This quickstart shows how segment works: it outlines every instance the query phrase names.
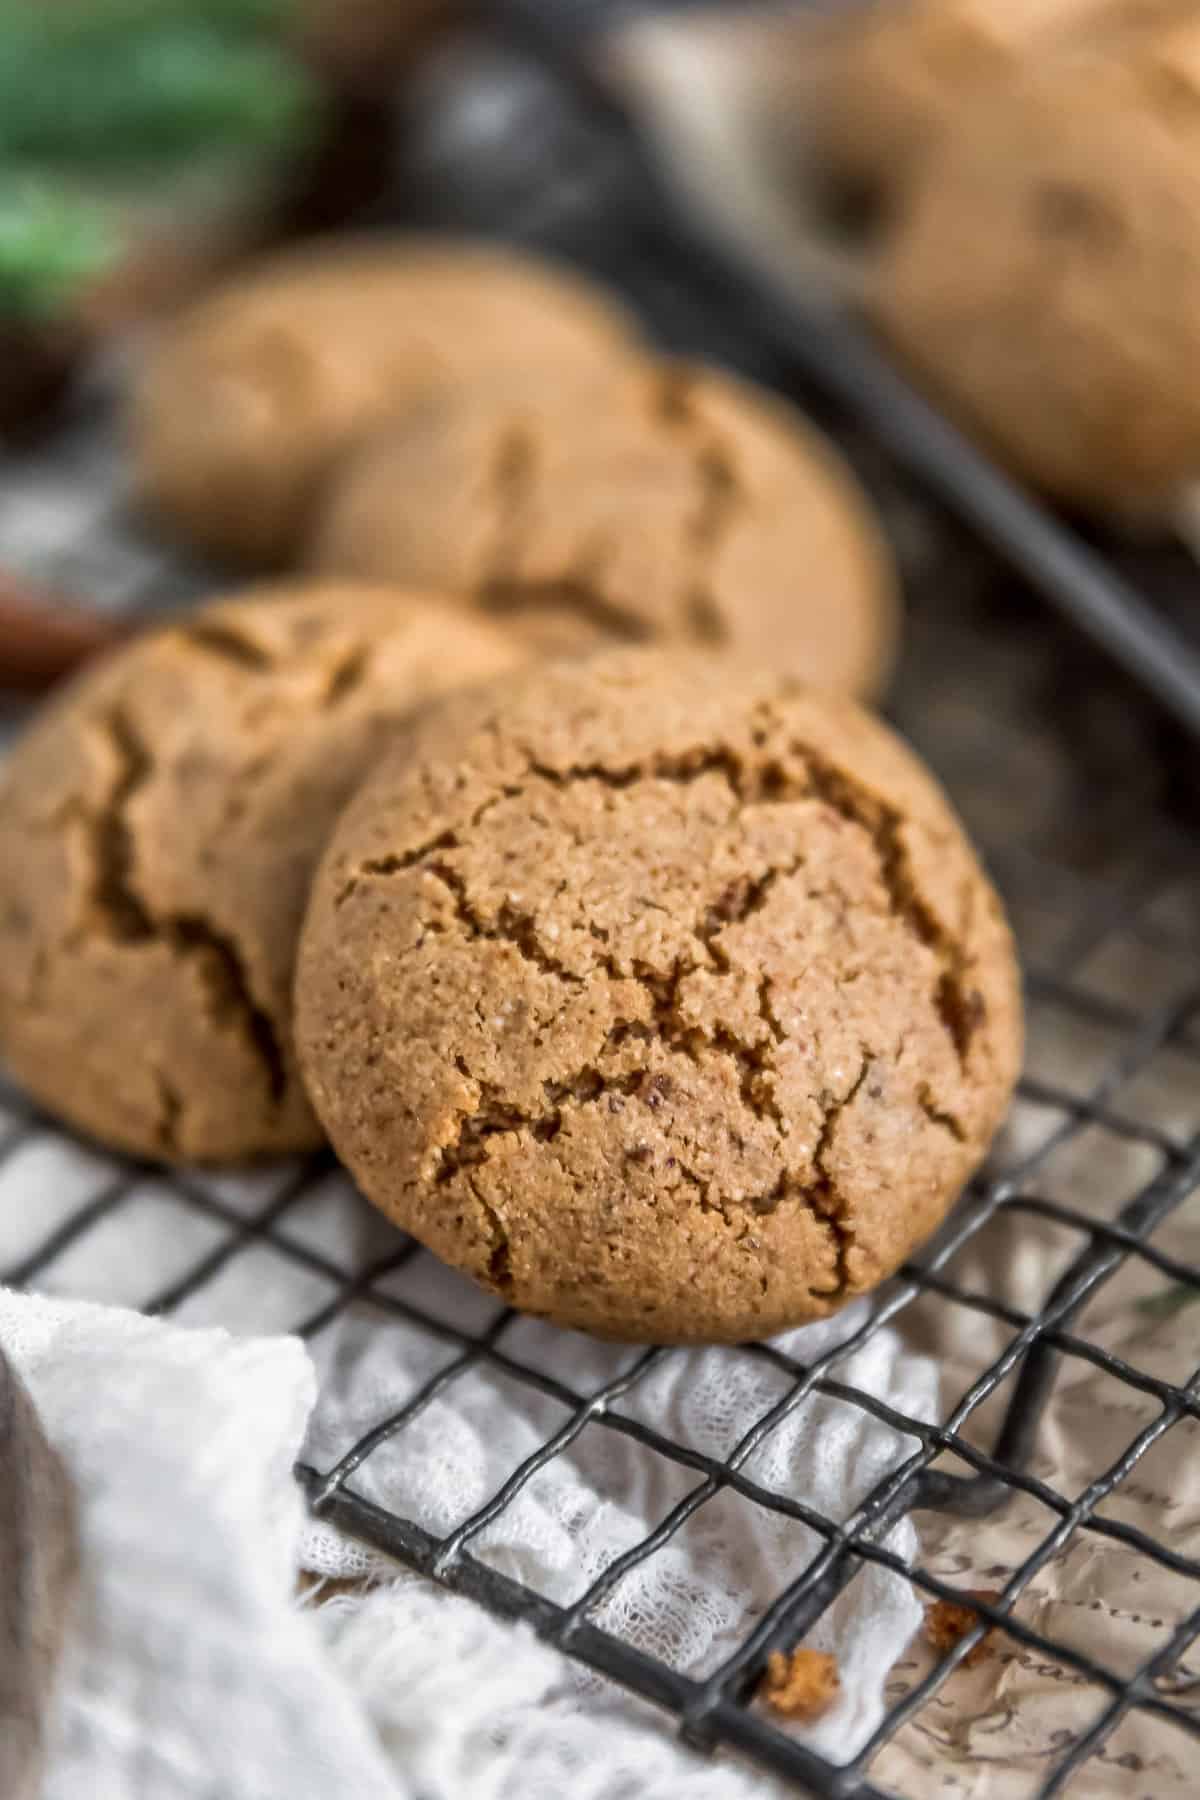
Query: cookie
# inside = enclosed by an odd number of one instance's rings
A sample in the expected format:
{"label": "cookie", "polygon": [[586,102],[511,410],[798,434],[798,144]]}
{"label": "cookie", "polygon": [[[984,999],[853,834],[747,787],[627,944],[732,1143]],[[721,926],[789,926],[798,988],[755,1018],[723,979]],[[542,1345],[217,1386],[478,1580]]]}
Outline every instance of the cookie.
{"label": "cookie", "polygon": [[197,303],[168,331],[138,385],[130,421],[136,480],[143,505],[204,550],[265,564],[286,561],[324,475],[336,457],[380,420],[403,415],[437,392],[505,367],[534,368],[542,379],[585,367],[606,375],[634,354],[634,326],[615,301],[570,272],[497,247],[408,238],[277,255]]}
{"label": "cookie", "polygon": [[312,868],[341,805],[405,712],[457,683],[485,679],[513,665],[515,652],[502,636],[423,597],[345,584],[272,589],[211,606],[128,646],[85,674],[34,722],[0,771],[0,1052],[12,1073],[47,1109],[105,1143],[141,1155],[171,1159],[238,1158],[311,1147],[321,1136],[298,1076],[291,1035],[291,982],[296,940]]}
{"label": "cookie", "polygon": [[892,663],[896,633],[896,579],[887,545],[867,500],[833,449],[787,405],[748,383],[712,368],[661,363],[597,387],[493,381],[362,447],[334,482],[316,529],[309,560],[317,569],[439,585],[500,619],[536,652],[573,654],[616,640],[706,645],[802,667],[821,686],[854,693],[876,692]]}
{"label": "cookie", "polygon": [[924,168],[873,275],[869,307],[882,332],[934,394],[1016,471],[1054,496],[1081,508],[1138,522],[1163,516],[1200,470],[1200,397],[1193,377],[1200,346],[1200,30],[1195,22],[1186,30],[1156,34],[1136,52],[1059,55],[962,121]]}
{"label": "cookie", "polygon": [[874,0],[827,26],[814,57],[816,79],[807,83],[813,140],[835,174],[885,209],[941,135],[963,118],[968,123],[980,96],[1022,77],[1043,60],[1075,42],[1121,44],[1128,38],[1184,15],[1194,0],[1024,0],[999,6],[992,0]]}
{"label": "cookie", "polygon": [[785,676],[692,653],[614,650],[584,661],[545,665],[429,713],[359,791],[339,823],[315,880],[297,966],[297,1045],[310,1096],[338,1152],[369,1199],[447,1261],[520,1309],[605,1336],[673,1342],[761,1337],[828,1312],[887,1276],[940,1220],[983,1155],[1008,1101],[1019,1058],[1020,1014],[1013,946],[999,904],[938,785],[892,734],[848,701],[820,695]]}

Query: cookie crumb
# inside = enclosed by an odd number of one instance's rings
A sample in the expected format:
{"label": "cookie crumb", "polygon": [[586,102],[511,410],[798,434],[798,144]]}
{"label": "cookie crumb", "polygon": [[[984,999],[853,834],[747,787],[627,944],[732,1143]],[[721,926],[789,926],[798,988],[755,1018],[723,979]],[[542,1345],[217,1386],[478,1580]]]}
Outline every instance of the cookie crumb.
{"label": "cookie crumb", "polygon": [[[973,1600],[995,1605],[1001,1601],[999,1590],[965,1590],[962,1602],[939,1600],[929,1605],[925,1612],[924,1634],[928,1643],[938,1652],[944,1654],[954,1648],[980,1620],[980,1615],[969,1602]],[[993,1630],[969,1651],[964,1660],[964,1666],[973,1667],[994,1654]]]}
{"label": "cookie crumb", "polygon": [[359,1577],[334,1577],[322,1575],[302,1569],[297,1576],[296,1597],[304,1606],[320,1606],[335,1598],[364,1596],[377,1583],[378,1578],[370,1574]]}
{"label": "cookie crumb", "polygon": [[799,1646],[789,1653],[771,1652],[760,1689],[761,1696],[772,1709],[783,1717],[808,1721],[823,1715],[840,1693],[840,1680],[834,1655]]}

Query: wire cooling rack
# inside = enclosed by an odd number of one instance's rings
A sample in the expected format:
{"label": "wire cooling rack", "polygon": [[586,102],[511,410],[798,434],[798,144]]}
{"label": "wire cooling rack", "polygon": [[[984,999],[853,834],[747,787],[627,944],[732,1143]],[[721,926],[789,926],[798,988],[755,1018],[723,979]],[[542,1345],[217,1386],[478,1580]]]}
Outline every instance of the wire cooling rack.
{"label": "wire cooling rack", "polygon": [[[670,1350],[640,1354],[602,1387],[574,1389],[515,1347],[513,1316],[492,1311],[473,1324],[439,1310],[425,1252],[394,1233],[352,1262],[332,1250],[325,1228],[331,1164],[323,1155],[235,1182],[198,1171],[165,1173],[73,1144],[14,1092],[0,1090],[0,1272],[8,1283],[71,1293],[85,1253],[91,1293],[186,1318],[229,1319],[221,1301],[241,1269],[257,1292],[252,1327],[297,1330],[316,1345],[362,1302],[430,1342],[432,1372],[397,1404],[380,1403],[359,1437],[326,1466],[298,1469],[314,1509],[358,1537],[504,1616],[528,1620],[545,1639],[674,1715],[691,1743],[734,1748],[810,1792],[845,1799],[924,1790],[883,1784],[889,1751],[921,1727],[989,1624],[1001,1624],[1009,1647],[1095,1692],[1090,1721],[1037,1764],[1023,1793],[1083,1792],[1132,1717],[1195,1738],[1200,1730],[1186,1654],[1200,1630],[1200,1563],[1121,1506],[1163,1439],[1200,1419],[1200,1367],[1157,1373],[1114,1350],[1094,1324],[1096,1300],[1135,1272],[1139,1304],[1181,1310],[1200,1297],[1200,1265],[1171,1247],[1200,1181],[1200,870],[1195,839],[1166,805],[1175,745],[1154,715],[972,544],[908,490],[904,472],[852,429],[845,440],[878,493],[908,567],[914,606],[893,713],[948,786],[1003,890],[1021,941],[1028,986],[1031,1056],[1012,1123],[940,1238],[896,1279],[850,1338],[804,1366],[766,1344],[723,1352],[774,1364],[781,1396],[722,1460],[675,1441],[625,1403]],[[666,340],[705,350],[797,389],[788,372],[726,314],[697,303],[684,271],[633,243],[623,225],[621,155],[589,133],[543,76],[492,46],[438,77],[436,126],[413,139],[421,183],[445,223],[496,228],[599,267],[627,291]],[[890,1712],[852,1762],[838,1768],[802,1745],[752,1700],[768,1652],[797,1645],[868,1564],[893,1570],[929,1600],[958,1598],[952,1570],[928,1548],[954,1519],[971,1522],[976,1565],[986,1567],[989,1534],[1023,1505],[1040,1523],[1021,1558],[1004,1560],[978,1626],[947,1655],[912,1663],[890,1689]],[[594,1614],[622,1577],[677,1536],[694,1513],[722,1491],[810,1528],[820,1545],[719,1666],[696,1675],[636,1648]],[[0,496],[0,560],[113,606],[165,606],[204,582],[137,534],[125,515],[107,391],[98,389],[58,441],[6,469]],[[567,1605],[503,1575],[479,1553],[480,1538],[541,1470],[590,1429],[619,1434],[696,1478],[671,1510]],[[467,1516],[436,1532],[359,1479],[384,1445],[403,1447],[422,1414],[478,1368],[503,1373],[516,1406],[557,1401],[563,1422]],[[1047,1564],[1085,1537],[1177,1577],[1180,1603],[1135,1667],[1028,1621],[1017,1609]],[[880,1420],[911,1445],[846,1520],[833,1520],[762,1485],[748,1472],[755,1449],[812,1394]],[[1063,1489],[1039,1475],[1038,1431],[1057,1379],[1072,1366],[1097,1372],[1131,1403],[1135,1425]],[[908,1416],[838,1376],[848,1356],[887,1325],[919,1344],[925,1320],[961,1318],[936,1422]],[[991,1243],[1045,1245],[1034,1308],[1000,1299],[978,1273]],[[455,83],[496,82],[506,67],[508,109],[499,141],[444,104]],[[136,1255],[140,1232],[172,1237],[177,1266],[147,1292]],[[56,1174],[35,1214],[20,1206],[34,1164],[54,1154]],[[888,1545],[891,1528],[919,1513],[923,1552],[907,1560]],[[518,153],[534,109],[541,161],[558,171],[552,185]]]}

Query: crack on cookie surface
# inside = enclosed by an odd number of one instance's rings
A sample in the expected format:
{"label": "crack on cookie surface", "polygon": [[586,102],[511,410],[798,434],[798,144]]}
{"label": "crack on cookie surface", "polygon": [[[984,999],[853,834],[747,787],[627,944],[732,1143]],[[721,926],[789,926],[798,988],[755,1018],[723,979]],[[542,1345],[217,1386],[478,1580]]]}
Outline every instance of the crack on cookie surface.
{"label": "crack on cookie surface", "polygon": [[159,1110],[156,1125],[156,1136],[163,1153],[171,1157],[177,1156],[180,1150],[180,1135],[179,1128],[183,1113],[183,1102],[181,1093],[160,1068],[154,1070],[154,1081],[157,1093]]}
{"label": "crack on cookie surface", "polygon": [[256,1054],[263,1069],[270,1098],[277,1107],[287,1091],[287,1067],[272,1018],[255,1000],[242,956],[233,936],[221,931],[204,915],[175,913],[163,919],[158,934],[184,954],[195,957],[207,990],[214,1019],[232,1019]]}
{"label": "crack on cookie surface", "polygon": [[517,908],[509,900],[503,903],[492,920],[483,918],[470,901],[466,882],[456,869],[442,860],[426,860],[420,866],[443,885],[453,897],[458,915],[469,937],[507,942],[515,948],[524,960],[534,965],[543,972],[575,987],[582,987],[585,982],[544,950],[539,941],[533,917]]}
{"label": "crack on cookie surface", "polygon": [[180,628],[179,635],[187,643],[196,648],[245,670],[261,673],[271,671],[275,665],[273,658],[254,638],[227,621],[211,617],[199,619]]}
{"label": "crack on cookie surface", "polygon": [[[500,800],[490,767],[514,768],[508,795],[525,797],[558,850],[587,847],[592,830],[633,833],[632,871],[657,865],[655,819],[670,818],[684,848],[678,877],[669,861],[670,932],[650,931],[646,963],[601,910],[589,920],[586,885],[553,913],[566,884],[549,882],[524,911],[505,898],[501,857],[510,840],[473,835],[461,821],[474,802],[464,798],[451,830],[358,867],[358,873],[392,874],[417,868],[447,889],[454,907],[436,906],[453,937],[507,941],[526,962],[565,986],[566,1000],[534,1000],[531,1027],[542,1044],[554,1006],[583,1020],[597,1016],[591,1002],[630,1014],[581,1044],[590,1057],[572,1077],[527,1088],[501,1055],[499,1082],[483,1082],[459,1063],[473,1085],[425,1179],[445,1183],[489,1163],[503,1207],[519,1163],[503,1165],[541,1145],[537,1181],[587,1183],[588,1157],[601,1156],[618,1186],[654,1161],[661,1190],[679,1183],[678,1206],[721,1216],[771,1289],[775,1234],[803,1231],[810,1294],[833,1306],[866,1283],[862,1258],[877,1223],[874,1197],[861,1185],[858,1158],[872,1179],[880,1152],[868,1108],[839,1142],[839,1122],[881,1061],[903,1069],[894,1097],[905,1130],[924,1140],[915,1153],[952,1171],[953,1151],[931,1140],[940,1131],[970,1152],[978,1129],[970,1091],[960,1096],[950,1069],[964,1068],[988,1014],[971,981],[978,940],[970,909],[956,903],[953,924],[942,922],[936,869],[921,882],[926,828],[937,824],[920,793],[882,779],[883,795],[858,774],[854,738],[833,756],[795,739],[782,681],[772,700],[750,702],[736,730],[709,732],[683,750],[623,757],[601,735],[599,755],[564,734],[544,741],[480,727],[481,761],[454,773],[459,789],[480,778],[489,797],[474,809],[472,824]],[[832,979],[849,1019],[850,1050],[822,1037],[820,1017],[800,1027],[805,1001],[789,984],[802,980],[806,959],[788,950],[793,897],[779,891],[790,880],[821,908],[820,934],[831,933]],[[944,1105],[927,1081],[914,1091],[900,1040],[875,1036],[875,988],[852,986],[863,973],[859,935],[838,936],[856,906],[869,926],[860,942],[880,945],[881,969],[893,967],[925,1052],[956,1097]],[[615,793],[658,782],[685,787],[708,779],[713,788],[693,801],[639,793],[629,811],[599,793],[559,807],[545,792],[591,783]],[[599,1108],[633,1101],[664,1112],[645,1137],[595,1117]],[[788,1212],[759,1240],[750,1218],[767,1218],[785,1204]],[[686,855],[692,816],[703,822],[693,870]],[[728,1129],[728,1144],[707,1144],[705,1116]],[[795,817],[756,818],[751,808],[794,806]],[[708,875],[704,847],[710,830],[721,851]],[[770,907],[770,919],[743,937],[736,930]],[[434,889],[414,906],[432,912]],[[703,1241],[698,1221],[682,1228]]]}
{"label": "crack on cookie surface", "polygon": [[101,810],[89,815],[93,873],[90,901],[107,932],[117,942],[145,941],[157,935],[152,918],[132,883],[136,851],[126,815],[131,801],[153,774],[153,760],[124,708],[114,706],[101,722],[117,764],[117,772]]}
{"label": "crack on cookie surface", "polygon": [[[598,967],[612,980],[635,980],[650,1000],[651,1021],[639,1022],[644,1035],[702,1068],[710,1057],[728,1060],[732,1067],[742,1105],[757,1121],[771,1124],[781,1137],[788,1133],[788,1123],[776,1100],[773,1085],[776,1072],[773,1059],[761,1045],[746,1042],[724,1024],[712,1029],[684,1017],[680,1003],[681,982],[706,965],[680,958],[667,975],[660,975],[635,962],[627,972],[611,958],[604,958]],[[716,947],[701,939],[713,957],[712,966],[719,971],[730,969],[730,962],[717,960]],[[620,1028],[628,1035],[635,1034],[634,1026]]]}
{"label": "crack on cookie surface", "polygon": [[320,705],[325,709],[331,709],[342,702],[362,685],[369,673],[372,660],[371,647],[364,642],[353,646],[338,659],[330,671]]}
{"label": "crack on cookie surface", "polygon": [[488,1198],[481,1192],[477,1182],[468,1173],[466,1183],[484,1218],[488,1231],[490,1246],[487,1259],[487,1279],[502,1296],[511,1296],[514,1286],[511,1259],[511,1244],[508,1232],[500,1213]]}
{"label": "crack on cookie surface", "polygon": [[800,853],[784,866],[771,865],[758,877],[742,876],[729,883],[719,896],[706,909],[704,917],[696,933],[719,967],[727,970],[731,965],[727,954],[718,943],[719,935],[727,926],[740,924],[764,908],[773,889],[779,882],[795,875],[805,865],[806,857]]}
{"label": "crack on cookie surface", "polygon": [[921,944],[933,951],[943,965],[933,995],[934,1010],[953,1045],[960,1065],[966,1063],[974,1035],[986,1019],[986,1007],[980,992],[966,985],[969,959],[963,945],[943,926],[921,892],[901,837],[904,816],[808,745],[794,744],[794,751],[803,761],[814,791],[848,821],[865,832],[874,847],[880,875],[894,913]]}
{"label": "crack on cookie surface", "polygon": [[923,1114],[933,1125],[946,1132],[960,1144],[965,1144],[968,1140],[967,1133],[961,1121],[954,1115],[939,1106],[929,1084],[924,1081],[918,1085],[916,1092],[917,1102]]}
{"label": "crack on cookie surface", "polygon": [[982,993],[967,982],[969,959],[962,944],[942,925],[921,892],[901,838],[904,816],[807,744],[795,742],[790,747],[802,764],[804,781],[795,783],[777,761],[767,758],[758,769],[750,769],[728,746],[692,751],[680,757],[659,757],[613,769],[600,765],[573,765],[559,771],[541,762],[530,762],[530,773],[561,786],[589,779],[620,789],[648,779],[688,783],[714,772],[722,773],[741,805],[787,803],[814,795],[866,834],[874,849],[880,877],[892,910],[914,937],[943,963],[933,995],[934,1010],[955,1049],[959,1064],[966,1064],[974,1036],[987,1019]]}
{"label": "crack on cookie surface", "polygon": [[709,588],[698,583],[690,588],[685,598],[684,611],[687,633],[696,644],[706,647],[717,648],[729,643],[732,635],[728,624],[717,605]]}
{"label": "crack on cookie surface", "polygon": [[649,1105],[659,1091],[654,1088],[655,1075],[647,1067],[616,1075],[606,1075],[592,1062],[564,1080],[542,1082],[545,1110],[532,1114],[513,1105],[498,1086],[471,1075],[462,1059],[458,1059],[459,1070],[479,1088],[479,1098],[472,1109],[459,1114],[454,1138],[438,1151],[436,1182],[445,1185],[462,1170],[480,1166],[488,1160],[488,1140],[497,1136],[523,1133],[536,1142],[553,1142],[564,1125],[564,1105],[568,1100],[584,1105],[607,1097],[642,1095]]}
{"label": "crack on cookie surface", "polygon": [[656,780],[688,785],[716,772],[722,774],[736,797],[741,798],[742,762],[732,750],[724,745],[712,749],[700,748],[672,757],[659,757],[614,768],[601,764],[573,764],[559,770],[540,760],[530,760],[527,773],[558,787],[568,787],[579,782],[594,782],[616,789],[628,788],[641,781]]}
{"label": "crack on cookie surface", "polygon": [[[13,1071],[43,1103],[108,1144],[156,1160],[173,1129],[179,1156],[204,1162],[306,1150],[321,1140],[294,1055],[292,978],[307,889],[336,814],[389,736],[460,679],[464,686],[515,666],[517,657],[488,626],[465,617],[453,625],[431,592],[398,592],[339,578],[326,583],[264,584],[149,632],[91,673],[34,723],[6,767],[1,825],[7,833],[8,865],[0,885],[0,1040]],[[176,1124],[155,1076],[156,1064],[177,1087],[184,1106]],[[19,1007],[35,967],[39,976],[31,1007]]]}
{"label": "crack on cookie surface", "polygon": [[272,1104],[280,1104],[287,1089],[287,1066],[270,1014],[256,1002],[236,941],[200,913],[174,912],[157,918],[135,886],[135,842],[127,817],[132,800],[154,774],[155,764],[126,707],[114,706],[100,721],[118,766],[103,807],[89,817],[93,870],[90,899],[94,919],[111,942],[124,945],[164,942],[182,958],[194,959],[206,991],[213,1019],[234,1021],[261,1067]]}
{"label": "crack on cookie surface", "polygon": [[524,578],[511,574],[489,576],[476,590],[476,599],[485,611],[500,620],[559,612],[593,627],[600,638],[634,644],[650,641],[654,634],[652,626],[632,609],[621,605],[604,593],[598,581],[579,571],[548,579]]}
{"label": "crack on cookie surface", "polygon": [[385,877],[400,873],[422,862],[436,850],[457,848],[461,840],[453,830],[445,830],[408,852],[401,854],[390,854],[366,860],[357,865],[353,874],[346,878],[334,897],[334,908],[339,908],[354,895],[361,879],[368,877]]}
{"label": "crack on cookie surface", "polygon": [[696,552],[711,556],[734,517],[742,501],[741,484],[732,455],[718,441],[710,441],[694,454],[694,468],[699,494],[696,511],[689,525],[689,534]]}
{"label": "crack on cookie surface", "polygon": [[[605,1103],[618,1112],[627,1098],[639,1101],[655,1114],[673,1098],[672,1077],[665,1071],[642,1067],[616,1075],[608,1075],[592,1062],[564,1080],[546,1080],[542,1085],[547,1108],[535,1114],[513,1106],[497,1085],[471,1075],[463,1058],[457,1057],[457,1067],[480,1091],[474,1109],[460,1113],[454,1138],[439,1150],[434,1181],[443,1187],[461,1177],[490,1220],[502,1254],[505,1280],[502,1284],[495,1271],[496,1248],[488,1258],[488,1276],[508,1298],[513,1294],[509,1238],[502,1228],[494,1205],[482,1194],[473,1172],[490,1162],[490,1140],[507,1136],[539,1143],[552,1143],[563,1129],[569,1104],[577,1108]],[[754,1195],[714,1193],[714,1183],[698,1174],[683,1158],[680,1145],[668,1136],[661,1164],[665,1174],[677,1176],[697,1193],[700,1210],[720,1216],[740,1243],[747,1235],[746,1215],[767,1217],[787,1199],[795,1199],[828,1233],[843,1270],[835,1287],[813,1287],[810,1291],[824,1299],[839,1298],[845,1288],[844,1254],[853,1238],[829,1209],[830,1184],[823,1168],[816,1184],[799,1184],[784,1170],[768,1190]],[[865,1068],[844,1102],[832,1105],[825,1116],[821,1143],[825,1144],[841,1105],[848,1104],[865,1078]],[[645,1143],[626,1148],[626,1160],[642,1166],[654,1159],[654,1151]]]}
{"label": "crack on cookie surface", "polygon": [[729,622],[718,603],[711,584],[711,569],[721,547],[747,503],[743,479],[732,447],[698,410],[693,397],[699,382],[689,370],[677,368],[663,372],[651,412],[686,449],[696,490],[695,509],[684,525],[684,550],[686,571],[678,586],[676,609],[684,636],[701,645],[715,645],[729,641],[733,634]]}
{"label": "crack on cookie surface", "polygon": [[760,1018],[777,1044],[786,1041],[786,1034],[770,1003],[771,978],[763,973],[759,979],[756,995],[757,1010]]}
{"label": "crack on cookie surface", "polygon": [[726,1028],[721,1027],[707,1040],[714,1050],[730,1058],[737,1073],[739,1093],[743,1106],[758,1120],[771,1122],[782,1137],[789,1129],[787,1120],[775,1097],[774,1080],[776,1072],[773,1057],[758,1046],[747,1044]]}
{"label": "crack on cookie surface", "polygon": [[[344,876],[334,898],[335,911],[351,898],[363,877],[386,877],[403,872],[423,862],[436,850],[459,848],[461,841],[459,833],[452,829],[446,829],[406,852],[398,854],[390,853],[358,863],[349,875]],[[485,816],[506,799],[518,798],[524,789],[516,785],[505,784],[487,798],[474,812],[464,829],[469,830],[476,828]]]}
{"label": "crack on cookie surface", "polygon": [[[559,768],[530,758],[526,775],[560,788],[590,781],[621,791],[648,779],[686,785],[716,774],[726,782],[740,807],[817,799],[868,836],[892,914],[944,963],[932,997],[933,1009],[963,1064],[973,1035],[986,1018],[981,996],[965,986],[966,951],[942,926],[920,892],[900,836],[904,817],[810,746],[794,742],[789,747],[802,766],[798,781],[769,755],[752,768],[727,744],[647,759],[626,765],[577,764]],[[635,965],[624,970],[610,954],[596,957],[595,971],[613,979],[636,979],[649,995],[654,1029],[665,1047],[698,1059],[701,1049],[727,1057],[734,1064],[741,1101],[756,1119],[770,1121],[783,1135],[788,1126],[774,1095],[775,1060],[771,1049],[787,1037],[769,1004],[769,978],[760,974],[757,1008],[769,1035],[765,1044],[748,1043],[724,1025],[712,1031],[683,1019],[679,1007],[680,982],[703,964],[681,960],[665,976]],[[579,987],[585,983],[542,947],[532,915],[516,912],[507,901],[492,921],[483,920],[470,902],[465,879],[447,864],[428,862],[429,847],[381,862],[387,872],[420,864],[453,891],[458,916],[472,936],[505,939],[542,970]],[[719,973],[733,967],[719,940],[722,931],[763,909],[776,885],[799,872],[806,859],[800,854],[786,864],[774,864],[757,876],[738,877],[708,904],[692,932]],[[937,1107],[927,1115],[934,1124],[953,1116]]]}
{"label": "crack on cookie surface", "polygon": [[534,433],[524,426],[516,425],[502,431],[493,451],[485,480],[494,515],[493,541],[483,558],[477,584],[481,595],[512,571],[519,557],[523,532],[537,480],[539,457]]}
{"label": "crack on cookie surface", "polygon": [[819,1178],[811,1190],[810,1204],[826,1221],[835,1235],[838,1260],[836,1294],[841,1296],[851,1289],[852,1279],[849,1267],[849,1257],[856,1245],[856,1233],[848,1221],[848,1206],[829,1167],[829,1157],[839,1120],[858,1095],[868,1076],[873,1058],[864,1044],[860,1067],[849,1089],[841,1099],[831,1099],[824,1107],[821,1129],[812,1159]]}
{"label": "crack on cookie surface", "polygon": [[564,554],[561,568],[547,578],[523,579],[519,572],[543,507],[562,517],[571,495],[545,456],[544,428],[515,422],[500,431],[484,472],[491,537],[470,587],[483,609],[512,618],[554,612],[593,629],[602,639],[630,643],[649,642],[665,634],[709,646],[727,642],[735,634],[712,586],[711,571],[721,546],[747,507],[744,483],[733,446],[692,400],[703,380],[686,369],[669,369],[649,382],[648,418],[655,450],[680,459],[694,490],[694,501],[680,523],[679,564],[670,581],[666,616],[661,621],[615,597],[607,575],[616,541],[611,531],[593,530],[583,520]]}

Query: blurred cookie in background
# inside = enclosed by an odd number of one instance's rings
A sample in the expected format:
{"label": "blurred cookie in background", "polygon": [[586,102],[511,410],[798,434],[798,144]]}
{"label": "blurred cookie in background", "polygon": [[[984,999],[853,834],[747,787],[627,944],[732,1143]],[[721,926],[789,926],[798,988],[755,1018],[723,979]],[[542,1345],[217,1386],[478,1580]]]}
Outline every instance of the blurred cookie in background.
{"label": "blurred cookie in background", "polygon": [[193,544],[225,556],[266,564],[285,562],[310,524],[311,510],[336,460],[385,420],[403,418],[440,394],[508,368],[526,371],[532,383],[615,377],[636,354],[636,326],[615,298],[570,271],[501,247],[398,235],[323,245],[266,260],[199,301],[164,335],[134,395],[131,426],[136,481],[143,505]]}
{"label": "blurred cookie in background", "polygon": [[723,371],[694,364],[648,363],[599,384],[496,378],[431,405],[405,427],[382,433],[353,456],[332,483],[311,544],[310,561],[319,571],[432,585],[459,593],[540,653],[578,653],[612,641],[695,644],[772,662],[781,656],[821,687],[857,694],[877,694],[891,669],[897,631],[897,580],[889,549],[866,497],[836,451],[785,402]]}
{"label": "blurred cookie in background", "polygon": [[874,0],[815,17],[806,8],[757,9],[732,17],[714,9],[631,29],[610,58],[617,78],[658,148],[666,178],[685,192],[699,221],[806,303],[839,303],[865,313],[937,402],[1024,480],[1107,525],[1195,528],[1190,488],[1200,467],[1200,411],[1193,399],[1200,262],[1200,7],[1195,0],[1031,0],[999,9],[978,0]]}
{"label": "blurred cookie in background", "polygon": [[977,433],[1013,469],[1060,500],[1099,516],[1135,524],[1165,524],[1200,471],[1200,402],[1192,375],[1200,355],[1200,17],[1194,24],[1151,35],[1117,54],[1083,48],[1056,55],[961,116],[917,176],[869,276],[867,309],[893,345],[947,408]]}
{"label": "blurred cookie in background", "polygon": [[980,96],[1017,80],[1063,49],[1076,44],[1116,50],[1143,32],[1197,15],[1195,0],[1008,0],[1001,6],[989,0],[851,0],[810,40],[812,47],[797,74],[805,82],[811,114],[809,124],[818,152],[837,175],[886,207],[886,196],[899,194],[946,129],[971,112]]}

